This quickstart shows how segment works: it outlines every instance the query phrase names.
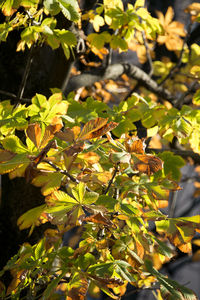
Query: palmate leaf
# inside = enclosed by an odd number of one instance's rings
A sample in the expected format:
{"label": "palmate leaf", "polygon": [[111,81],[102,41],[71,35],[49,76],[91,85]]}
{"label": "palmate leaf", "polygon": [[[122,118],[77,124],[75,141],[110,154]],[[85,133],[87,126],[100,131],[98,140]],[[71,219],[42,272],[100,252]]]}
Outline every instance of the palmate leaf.
{"label": "palmate leaf", "polygon": [[186,253],[191,251],[191,240],[195,233],[195,231],[199,231],[200,225],[200,216],[198,215],[193,217],[188,217],[185,219],[179,218],[169,219],[158,221],[155,222],[157,232],[161,233],[165,233],[165,234],[174,245],[179,248],[182,252],[186,252]]}
{"label": "palmate leaf", "polygon": [[156,277],[161,286],[161,292],[162,296],[170,300],[175,300],[173,299],[182,300],[198,300],[198,299],[194,292],[186,287],[179,284],[173,280],[170,279],[157,271],[153,266],[151,261],[147,260],[144,262],[148,272],[149,272],[154,276]]}

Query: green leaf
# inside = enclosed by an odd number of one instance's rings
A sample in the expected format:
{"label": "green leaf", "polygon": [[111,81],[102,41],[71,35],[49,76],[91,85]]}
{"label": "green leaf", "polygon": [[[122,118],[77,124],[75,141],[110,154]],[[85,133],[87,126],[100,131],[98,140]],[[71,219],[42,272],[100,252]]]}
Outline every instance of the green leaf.
{"label": "green leaf", "polygon": [[36,260],[41,258],[43,254],[45,251],[45,239],[41,239],[37,245],[36,246],[34,251],[35,257]]}
{"label": "green leaf", "polygon": [[55,0],[44,0],[44,2],[43,3],[45,8],[49,11],[51,15],[57,15],[60,11],[61,9],[57,1]]}
{"label": "green leaf", "polygon": [[75,0],[56,0],[63,14],[68,20],[73,21],[77,21],[79,20],[79,16],[78,9],[79,9],[78,2]]}
{"label": "green leaf", "polygon": [[135,280],[131,274],[127,269],[129,268],[132,269],[131,265],[128,263],[124,261],[120,260],[118,260],[114,261],[114,263],[116,272],[120,275],[122,279],[127,280],[129,282],[135,282]]}
{"label": "green leaf", "polygon": [[117,200],[109,196],[105,195],[100,195],[97,201],[96,200],[96,205],[101,205],[105,207],[110,211],[114,211],[114,209],[115,205],[119,202]]}
{"label": "green leaf", "polygon": [[96,202],[99,196],[99,194],[95,192],[85,192],[83,203],[86,204],[91,204],[95,203],[97,204]]}
{"label": "green leaf", "polygon": [[69,46],[74,46],[78,43],[77,42],[75,35],[70,31],[64,29],[60,30],[59,29],[55,29],[54,32],[59,39],[61,43],[62,43]]}
{"label": "green leaf", "polygon": [[9,160],[5,162],[1,162],[0,167],[0,174],[3,174],[14,171],[14,170],[22,167],[23,165],[25,169],[30,163],[30,160],[28,159],[26,154],[24,153],[16,155],[14,157]]}
{"label": "green leaf", "polygon": [[194,292],[187,288],[179,284],[173,280],[168,278],[164,275],[158,272],[153,266],[151,261],[147,260],[144,262],[148,272],[149,272],[154,276],[156,277],[161,286],[161,292],[162,296],[170,300],[176,299],[179,300],[187,299],[188,300],[198,300],[198,299]]}
{"label": "green leaf", "polygon": [[75,198],[76,198],[77,202],[81,203],[83,202],[83,198],[85,193],[86,187],[84,183],[82,182],[80,182],[77,186],[72,189],[72,193]]}
{"label": "green leaf", "polygon": [[172,153],[168,151],[166,151],[159,155],[159,156],[164,162],[164,171],[165,175],[170,175],[170,176],[172,179],[177,181],[180,180],[181,176],[180,168],[184,166],[185,165],[185,161],[179,156]]}
{"label": "green leaf", "polygon": [[105,31],[106,32],[99,33],[101,34],[93,33],[89,34],[87,38],[88,38],[88,41],[92,44],[90,45],[97,47],[95,48],[100,49],[104,47],[105,43],[111,42],[110,41],[111,37],[109,33]]}
{"label": "green leaf", "polygon": [[2,142],[3,147],[7,150],[15,153],[20,154],[28,152],[28,150],[27,148],[21,141],[17,136],[13,135],[6,137]]}
{"label": "green leaf", "polygon": [[79,256],[79,257],[76,262],[77,266],[82,269],[85,270],[90,266],[95,264],[96,260],[96,258],[90,253],[86,253],[86,254]]}
{"label": "green leaf", "polygon": [[52,294],[58,285],[58,284],[60,281],[63,275],[62,274],[55,279],[51,280],[51,281],[47,287],[43,294],[43,299],[49,299],[49,298]]}
{"label": "green leaf", "polygon": [[39,175],[33,178],[32,183],[34,185],[39,187],[43,187],[41,189],[42,194],[45,196],[49,195],[51,193],[57,189],[61,186],[62,178],[63,180],[64,175],[58,172],[47,172],[43,175]]}
{"label": "green leaf", "polygon": [[128,50],[128,45],[126,41],[122,38],[116,35],[113,35],[111,40],[110,43],[111,48],[115,49],[119,48],[124,51],[127,50]]}
{"label": "green leaf", "polygon": [[157,238],[154,235],[154,240],[158,243],[159,247],[158,245],[158,252],[164,256],[169,257],[169,258],[173,257],[173,249],[170,249],[165,243],[161,241]]}
{"label": "green leaf", "polygon": [[3,14],[6,16],[11,16],[13,13],[14,12],[13,7],[14,0],[6,0],[3,5],[1,9],[2,9]]}
{"label": "green leaf", "polygon": [[193,104],[198,105],[200,105],[200,89],[198,89],[194,95],[193,98]]}
{"label": "green leaf", "polygon": [[97,275],[97,276],[105,278],[106,277],[111,277],[114,271],[114,263],[112,262],[108,262],[106,263],[101,263],[95,264],[89,267],[88,269],[88,273],[91,273]]}

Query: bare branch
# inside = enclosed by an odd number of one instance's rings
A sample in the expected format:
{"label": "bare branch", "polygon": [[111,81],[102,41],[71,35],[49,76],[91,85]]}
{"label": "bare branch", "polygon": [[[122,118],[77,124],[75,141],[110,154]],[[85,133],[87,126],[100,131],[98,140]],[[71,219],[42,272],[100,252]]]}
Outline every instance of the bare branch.
{"label": "bare branch", "polygon": [[106,69],[89,72],[74,76],[69,79],[68,85],[65,91],[65,95],[72,91],[84,86],[90,86],[96,82],[108,79],[117,80],[123,73],[130,77],[139,81],[142,85],[162,98],[167,100],[173,104],[174,98],[169,91],[158,85],[151,77],[138,67],[132,64],[125,63],[123,64],[117,64],[109,65]]}
{"label": "bare branch", "polygon": [[142,36],[145,48],[146,48],[146,53],[149,64],[150,70],[148,75],[151,77],[153,73],[153,64],[150,52],[149,46],[147,42],[146,36],[144,31],[142,31]]}
{"label": "bare branch", "polygon": [[[17,96],[14,94],[6,91],[0,90],[0,94],[10,98],[11,99],[17,99]],[[28,103],[32,102],[31,101],[31,99],[25,98],[21,98],[21,102]]]}
{"label": "bare branch", "polygon": [[25,68],[21,83],[19,89],[17,96],[17,101],[16,105],[21,102],[21,99],[23,96],[27,81],[33,59],[33,53],[36,46],[36,44],[33,44],[30,49],[28,56],[28,57]]}

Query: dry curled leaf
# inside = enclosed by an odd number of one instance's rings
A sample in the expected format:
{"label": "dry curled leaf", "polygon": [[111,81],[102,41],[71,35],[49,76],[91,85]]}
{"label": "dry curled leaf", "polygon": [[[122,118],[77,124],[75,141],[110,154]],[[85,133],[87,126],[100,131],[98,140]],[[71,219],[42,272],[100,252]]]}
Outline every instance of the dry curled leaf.
{"label": "dry curled leaf", "polygon": [[131,153],[144,154],[144,151],[146,146],[144,142],[144,139],[140,139],[133,137],[130,139],[126,139],[125,141],[125,145],[127,152]]}
{"label": "dry curled leaf", "polygon": [[160,170],[162,170],[163,166],[163,163],[161,159],[152,155],[140,154],[134,154],[134,159],[133,157],[134,163],[133,168],[141,173],[144,173],[150,176],[152,174]]}

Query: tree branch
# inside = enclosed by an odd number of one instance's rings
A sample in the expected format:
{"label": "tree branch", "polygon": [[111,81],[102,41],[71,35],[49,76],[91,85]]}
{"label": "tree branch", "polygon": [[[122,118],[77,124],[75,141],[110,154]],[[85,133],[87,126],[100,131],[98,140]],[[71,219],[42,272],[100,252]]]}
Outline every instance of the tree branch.
{"label": "tree branch", "polygon": [[130,77],[137,80],[145,87],[162,98],[167,100],[173,104],[174,98],[169,91],[160,86],[147,74],[142,70],[136,66],[128,63],[118,64],[109,65],[106,69],[89,72],[74,76],[69,79],[68,85],[64,93],[67,94],[72,91],[84,86],[90,86],[96,82],[104,80],[109,79],[115,80],[123,74],[125,74]]}
{"label": "tree branch", "polygon": [[[16,101],[17,97],[15,94],[5,91],[1,90],[0,90],[0,94],[10,98],[11,99],[15,99]],[[31,101],[31,99],[25,98],[21,98],[21,100],[20,98],[21,102],[26,103],[30,103]]]}
{"label": "tree branch", "polygon": [[[50,161],[46,159],[44,160],[43,161],[47,163],[51,166],[57,171],[65,175],[73,182],[77,184],[78,184],[81,182],[78,180],[70,174],[69,175],[68,171],[60,169],[60,168]],[[86,190],[89,192],[91,192],[93,191],[86,186]]]}
{"label": "tree branch", "polygon": [[21,98],[23,97],[24,92],[30,70],[33,59],[33,55],[34,49],[36,46],[36,44],[33,44],[31,47],[30,51],[29,52],[28,57],[25,68],[21,83],[19,89],[17,96],[17,101],[16,105],[21,102]]}
{"label": "tree branch", "polygon": [[109,182],[107,187],[103,193],[103,194],[107,194],[107,193],[109,190],[111,186],[116,175],[118,171],[118,165],[117,165],[114,170],[112,177]]}
{"label": "tree branch", "polygon": [[145,151],[148,153],[150,153],[155,152],[156,154],[161,153],[167,151],[173,152],[175,154],[180,156],[184,158],[191,157],[194,161],[194,162],[199,164],[200,162],[200,156],[199,154],[189,150],[170,149],[161,149],[149,148]]}

